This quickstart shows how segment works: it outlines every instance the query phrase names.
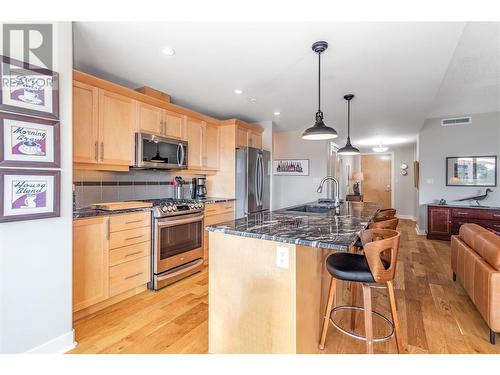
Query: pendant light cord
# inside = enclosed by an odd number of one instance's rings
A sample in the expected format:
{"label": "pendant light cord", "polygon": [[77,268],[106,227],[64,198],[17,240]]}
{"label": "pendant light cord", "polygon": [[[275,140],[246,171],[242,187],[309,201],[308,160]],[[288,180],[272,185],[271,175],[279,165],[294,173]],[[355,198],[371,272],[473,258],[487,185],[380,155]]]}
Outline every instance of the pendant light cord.
{"label": "pendant light cord", "polygon": [[318,52],[318,112],[321,113],[321,52]]}
{"label": "pendant light cord", "polygon": [[350,116],[351,118],[350,113],[350,101],[352,100],[348,100],[348,139],[350,139]]}

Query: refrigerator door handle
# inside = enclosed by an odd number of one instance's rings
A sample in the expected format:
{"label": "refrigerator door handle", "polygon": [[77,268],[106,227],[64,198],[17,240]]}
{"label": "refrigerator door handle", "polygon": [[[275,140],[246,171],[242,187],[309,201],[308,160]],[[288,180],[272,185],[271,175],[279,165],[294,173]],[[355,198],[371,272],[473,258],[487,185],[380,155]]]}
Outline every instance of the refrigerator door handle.
{"label": "refrigerator door handle", "polygon": [[261,153],[259,153],[259,183],[260,181],[259,188],[259,207],[262,207],[263,201],[262,203],[263,194],[264,178],[263,161],[263,157]]}
{"label": "refrigerator door handle", "polygon": [[259,206],[260,206],[259,193],[259,156],[257,156],[257,160],[255,166],[255,179],[254,183],[255,191],[255,195],[256,205]]}

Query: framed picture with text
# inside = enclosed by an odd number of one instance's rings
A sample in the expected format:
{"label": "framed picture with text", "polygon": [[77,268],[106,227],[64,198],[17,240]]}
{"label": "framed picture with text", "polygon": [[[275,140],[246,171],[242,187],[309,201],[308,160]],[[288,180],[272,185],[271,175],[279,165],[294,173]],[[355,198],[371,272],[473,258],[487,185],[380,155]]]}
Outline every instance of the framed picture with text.
{"label": "framed picture with text", "polygon": [[58,119],[59,115],[59,98],[58,73],[52,71],[48,69],[37,67],[6,56],[1,56],[0,69],[1,88],[0,93],[0,110],[21,114],[47,118],[52,119]]}
{"label": "framed picture with text", "polygon": [[287,175],[294,176],[309,176],[309,159],[282,159],[278,160],[273,160],[273,175],[283,176]]}
{"label": "framed picture with text", "polygon": [[17,169],[2,169],[0,172],[0,222],[21,221],[57,217],[60,215],[60,171]]}
{"label": "framed picture with text", "polygon": [[55,121],[0,112],[0,167],[28,167],[32,168],[43,167],[47,167],[56,168],[60,167],[60,133],[59,122]]}

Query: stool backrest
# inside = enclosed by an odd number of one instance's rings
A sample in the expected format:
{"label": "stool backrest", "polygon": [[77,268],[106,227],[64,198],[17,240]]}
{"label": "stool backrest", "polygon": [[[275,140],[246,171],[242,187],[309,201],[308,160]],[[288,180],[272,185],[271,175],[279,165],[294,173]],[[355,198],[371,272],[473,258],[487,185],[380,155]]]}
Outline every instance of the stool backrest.
{"label": "stool backrest", "polygon": [[396,230],[399,220],[398,218],[390,218],[392,219],[388,219],[376,221],[369,225],[370,230],[371,229],[389,229]]}
{"label": "stool backrest", "polygon": [[376,213],[376,218],[391,218],[395,217],[396,213],[396,209],[390,208],[389,209],[385,209],[379,210],[377,214]]}
{"label": "stool backrest", "polygon": [[[360,237],[363,243],[363,249],[371,272],[376,282],[380,283],[394,280],[400,239],[400,233],[394,230],[386,229],[369,229],[361,232]],[[387,267],[384,263],[383,260],[388,263]]]}

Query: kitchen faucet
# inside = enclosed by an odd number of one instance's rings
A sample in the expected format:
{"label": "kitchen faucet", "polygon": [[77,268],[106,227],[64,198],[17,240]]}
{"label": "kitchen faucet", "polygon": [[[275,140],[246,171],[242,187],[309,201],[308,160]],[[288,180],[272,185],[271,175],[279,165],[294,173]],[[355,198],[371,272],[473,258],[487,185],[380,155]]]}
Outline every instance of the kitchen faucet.
{"label": "kitchen faucet", "polygon": [[335,207],[338,207],[340,205],[339,194],[339,184],[337,179],[332,176],[325,176],[320,183],[319,187],[317,189],[317,193],[321,193],[322,192],[324,183],[328,180],[332,180],[334,182],[335,188],[335,193],[334,197],[331,198],[334,202]]}

